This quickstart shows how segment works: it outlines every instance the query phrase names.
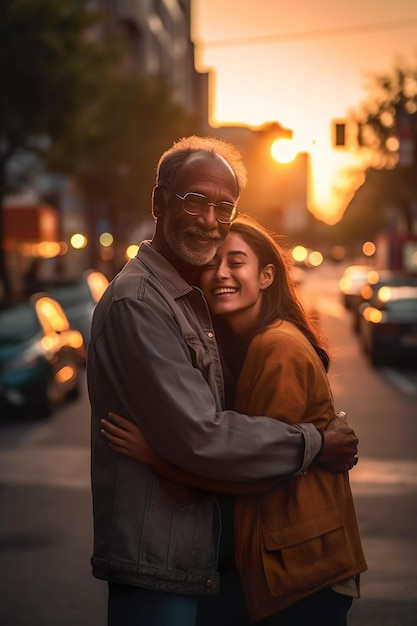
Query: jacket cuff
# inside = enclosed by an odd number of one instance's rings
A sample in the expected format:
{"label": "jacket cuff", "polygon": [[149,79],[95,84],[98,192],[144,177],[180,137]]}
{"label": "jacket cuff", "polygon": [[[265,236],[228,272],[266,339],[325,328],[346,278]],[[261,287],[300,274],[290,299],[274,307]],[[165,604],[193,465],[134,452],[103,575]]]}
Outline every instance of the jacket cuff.
{"label": "jacket cuff", "polygon": [[308,424],[300,424],[296,426],[302,431],[304,439],[304,451],[301,468],[294,475],[304,475],[317,456],[321,451],[323,443],[323,434],[312,424],[306,423]]}

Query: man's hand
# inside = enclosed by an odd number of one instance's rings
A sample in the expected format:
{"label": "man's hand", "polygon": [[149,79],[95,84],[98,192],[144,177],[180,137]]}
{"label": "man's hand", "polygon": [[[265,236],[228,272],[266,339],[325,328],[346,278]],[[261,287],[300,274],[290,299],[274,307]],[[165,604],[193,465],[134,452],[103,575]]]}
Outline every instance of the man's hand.
{"label": "man's hand", "polygon": [[358,439],[353,430],[348,424],[346,420],[346,413],[341,410],[329,424],[327,428],[324,432],[323,446],[321,451],[317,458],[316,463],[325,469],[332,472],[344,472],[353,468],[358,463]]}

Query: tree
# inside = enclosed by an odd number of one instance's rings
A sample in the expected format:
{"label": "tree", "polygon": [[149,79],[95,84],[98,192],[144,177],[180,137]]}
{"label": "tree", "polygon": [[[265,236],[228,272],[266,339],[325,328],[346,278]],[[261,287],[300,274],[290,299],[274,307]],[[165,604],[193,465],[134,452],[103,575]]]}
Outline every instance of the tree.
{"label": "tree", "polygon": [[[369,175],[364,185],[375,185],[377,179],[374,170],[382,170],[372,194],[374,206],[380,210],[389,208],[388,203],[396,205],[409,232],[412,230],[417,200],[417,69],[400,62],[391,72],[373,76],[369,86],[371,94],[368,100],[362,104],[358,111],[352,113],[352,117],[358,128],[358,142],[368,168]],[[354,198],[350,205],[354,205],[357,200]]]}
{"label": "tree", "polygon": [[391,191],[393,171],[386,171],[371,169],[367,173],[366,182],[358,188],[354,196],[347,207],[342,220],[330,229],[337,242],[344,245],[348,245],[354,242],[361,242],[374,238],[376,232],[385,231],[389,226],[389,215],[381,209],[381,199],[390,201],[389,195],[391,194],[391,201],[394,202]]}
{"label": "tree", "polygon": [[[87,35],[99,19],[99,14],[91,12],[83,0],[0,0],[0,202],[1,208],[7,191],[17,188],[30,177],[35,159],[26,159],[27,155],[44,159],[53,145],[62,141],[77,154],[86,137],[96,132],[95,119],[95,104],[91,94],[99,97],[106,85],[110,59],[109,54]],[[6,296],[10,295],[10,284],[6,268],[4,245],[4,214],[0,209],[0,276]]]}
{"label": "tree", "polygon": [[[90,224],[90,233],[94,233],[96,222],[105,222],[115,235],[118,242],[125,242],[127,234],[132,232],[139,222],[150,218],[150,208],[151,192],[155,182],[156,164],[161,153],[178,137],[198,131],[198,121],[185,114],[184,109],[173,101],[172,90],[166,79],[160,76],[142,76],[132,70],[129,74],[115,75],[109,83],[107,93],[97,105],[97,120],[99,131],[85,142],[83,153],[72,167],[88,200]],[[66,159],[65,155],[55,155],[53,165],[62,169]],[[96,264],[97,248],[91,238],[91,264]]]}
{"label": "tree", "polygon": [[[139,206],[149,215],[149,201],[155,175],[155,166],[161,151],[182,133],[198,132],[198,121],[190,118],[173,101],[171,90],[165,78],[142,76],[134,70],[127,71],[123,59],[123,49],[116,37],[100,39],[98,35],[102,17],[100,13],[91,11],[83,0],[0,0],[0,207],[8,190],[17,188],[30,177],[40,160],[49,171],[69,174],[77,177],[90,203],[91,233],[94,228],[94,220],[106,218],[115,230],[129,229],[134,215],[138,220]],[[11,294],[5,263],[3,214],[0,210],[0,276],[6,296]]]}

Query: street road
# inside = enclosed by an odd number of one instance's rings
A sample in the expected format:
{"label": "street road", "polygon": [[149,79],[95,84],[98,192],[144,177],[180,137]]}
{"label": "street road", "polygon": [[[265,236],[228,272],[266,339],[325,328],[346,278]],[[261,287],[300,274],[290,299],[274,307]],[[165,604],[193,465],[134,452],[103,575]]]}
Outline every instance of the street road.
{"label": "street road", "polygon": [[349,421],[359,436],[359,462],[350,475],[369,571],[361,577],[362,598],[354,604],[350,614],[349,626],[417,626],[417,545],[415,528],[417,512],[417,369],[403,370],[387,368],[373,368],[364,357],[352,328],[352,319],[342,305],[337,286],[337,279],[343,271],[336,266],[327,265],[308,273],[301,289],[301,296],[307,308],[311,307],[317,313],[321,327],[329,341],[332,362],[329,373],[337,410],[346,410]]}
{"label": "street road", "polygon": [[[0,422],[0,626],[106,626],[106,585],[92,578],[89,563],[92,542],[91,507],[89,488],[89,407],[85,387],[81,399],[58,410],[52,419],[39,422]],[[417,370],[402,371],[372,368],[361,353],[351,327],[349,315],[341,306],[337,288],[341,267],[326,265],[308,272],[300,293],[307,306],[314,307],[323,330],[329,339],[332,358],[330,377],[337,409],[344,409],[360,438],[360,460],[351,477],[369,570],[362,578],[362,598],[355,603],[350,615],[350,626],[417,626],[417,544],[415,530],[417,515]]]}

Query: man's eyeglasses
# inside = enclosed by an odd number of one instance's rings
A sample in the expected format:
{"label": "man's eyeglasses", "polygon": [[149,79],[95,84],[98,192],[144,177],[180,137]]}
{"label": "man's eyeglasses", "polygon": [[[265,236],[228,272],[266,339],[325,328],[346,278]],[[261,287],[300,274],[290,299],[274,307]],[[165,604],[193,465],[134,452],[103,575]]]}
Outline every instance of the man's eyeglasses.
{"label": "man's eyeglasses", "polygon": [[232,202],[223,201],[216,204],[208,201],[207,197],[202,194],[192,192],[188,192],[183,197],[175,193],[175,196],[183,202],[183,210],[190,215],[194,216],[198,216],[204,213],[208,206],[213,206],[217,221],[224,224],[231,223],[239,214],[237,207]]}

